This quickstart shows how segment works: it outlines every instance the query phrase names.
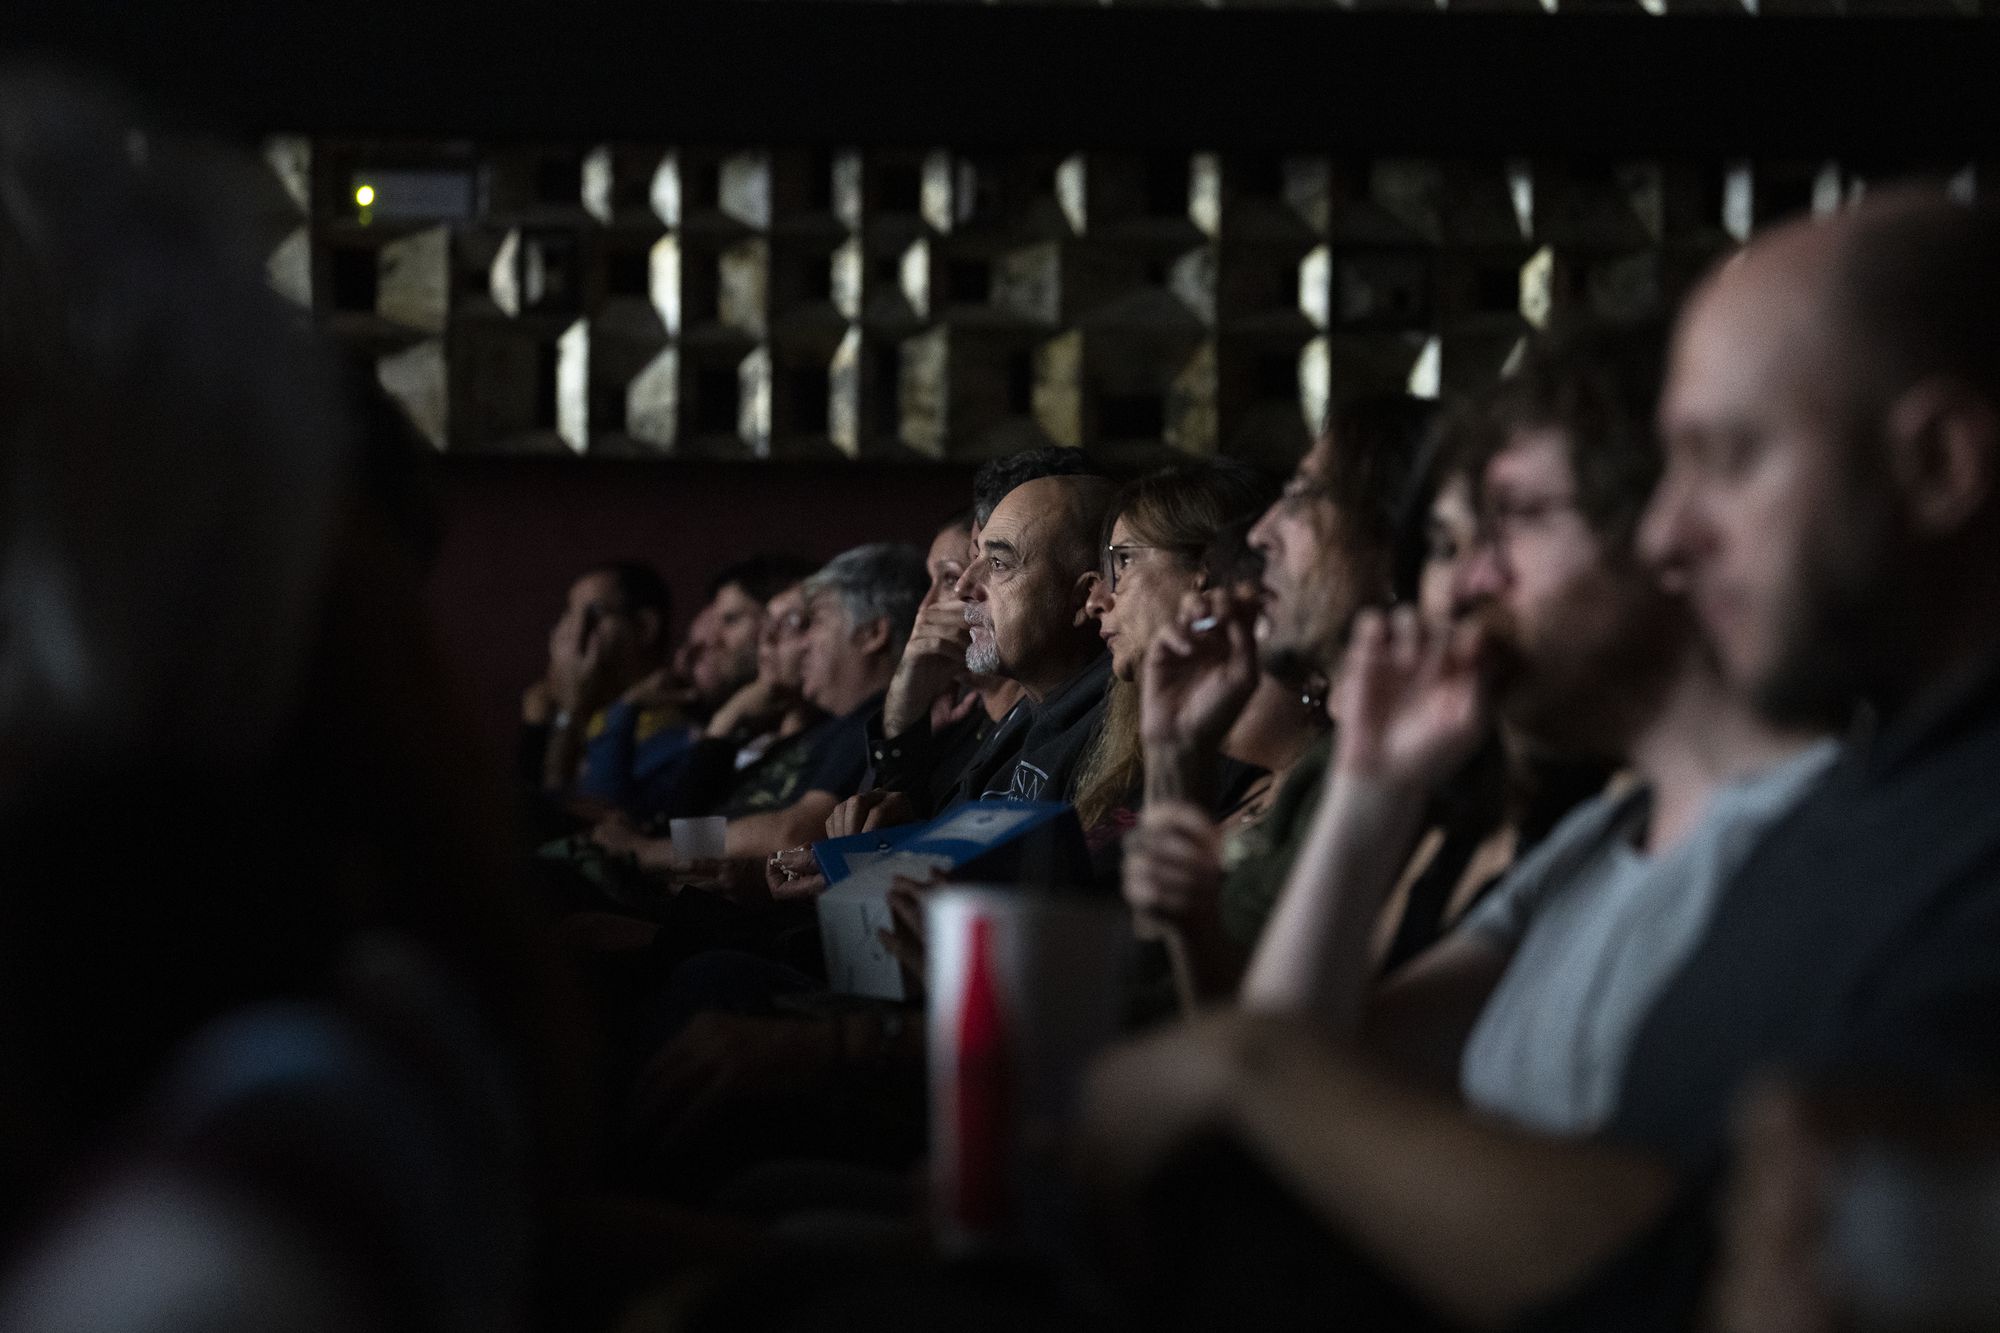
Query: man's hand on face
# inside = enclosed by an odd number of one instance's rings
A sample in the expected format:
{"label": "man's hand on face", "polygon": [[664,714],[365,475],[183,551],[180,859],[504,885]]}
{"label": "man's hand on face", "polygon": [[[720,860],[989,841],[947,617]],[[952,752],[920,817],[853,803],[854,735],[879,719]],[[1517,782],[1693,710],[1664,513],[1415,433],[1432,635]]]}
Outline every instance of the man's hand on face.
{"label": "man's hand on face", "polygon": [[926,717],[934,701],[951,688],[966,670],[966,652],[970,642],[970,631],[964,617],[964,602],[948,598],[919,610],[903,656],[889,685],[884,706],[884,734],[891,737],[901,735]]}
{"label": "man's hand on face", "polygon": [[618,612],[586,616],[581,630],[569,630],[563,621],[550,633],[549,689],[555,705],[579,721],[612,700],[618,692],[618,674],[630,659],[634,632],[629,618]]}
{"label": "man's hand on face", "polygon": [[1220,590],[1187,594],[1176,625],[1161,634],[1147,650],[1141,669],[1141,736],[1146,745],[1209,753],[1215,751],[1256,688],[1258,673],[1253,636],[1254,604],[1239,603]]}
{"label": "man's hand on face", "polygon": [[589,628],[580,654],[576,698],[570,706],[573,714],[592,712],[614,699],[622,688],[621,676],[630,661],[634,642],[634,627],[628,615],[613,612],[602,615]]}
{"label": "man's hand on face", "polygon": [[1443,628],[1427,624],[1413,608],[1401,607],[1388,612],[1370,609],[1357,615],[1329,709],[1338,722],[1334,771],[1389,785],[1432,790],[1467,762],[1490,729],[1490,693],[1482,663],[1483,631],[1473,621]]}

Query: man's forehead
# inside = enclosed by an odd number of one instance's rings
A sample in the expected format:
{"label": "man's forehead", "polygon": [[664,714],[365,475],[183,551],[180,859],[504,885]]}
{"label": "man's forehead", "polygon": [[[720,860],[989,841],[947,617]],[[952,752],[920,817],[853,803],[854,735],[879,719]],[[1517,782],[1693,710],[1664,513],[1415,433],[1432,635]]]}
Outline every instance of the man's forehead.
{"label": "man's forehead", "polygon": [[756,599],[739,584],[732,582],[718,589],[714,603],[718,611],[741,609],[746,603],[753,608],[758,605]]}
{"label": "man's forehead", "polygon": [[615,575],[607,571],[598,571],[582,576],[573,584],[569,594],[569,600],[572,604],[580,606],[615,598],[619,591]]}
{"label": "man's forehead", "polygon": [[950,527],[940,531],[933,540],[927,557],[928,563],[934,567],[946,560],[962,560],[966,547],[967,529]]}
{"label": "man's forehead", "polygon": [[982,547],[998,542],[1013,546],[1018,551],[1025,551],[1035,546],[1052,522],[1057,521],[1065,509],[1061,487],[1050,484],[1052,478],[1023,484],[1009,492],[997,507],[981,533]]}
{"label": "man's forehead", "polygon": [[1821,274],[1814,273],[1806,255],[1780,251],[1771,263],[1752,255],[1722,269],[1691,298],[1675,331],[1662,398],[1661,424],[1668,435],[1682,428],[1722,425],[1727,418],[1758,413],[1775,406],[1777,396],[1793,397],[1833,374],[1836,348]]}
{"label": "man's forehead", "polygon": [[1485,488],[1509,489],[1566,486],[1574,480],[1567,433],[1559,426],[1545,425],[1518,428],[1509,433],[1505,445],[1494,454],[1486,466]]}

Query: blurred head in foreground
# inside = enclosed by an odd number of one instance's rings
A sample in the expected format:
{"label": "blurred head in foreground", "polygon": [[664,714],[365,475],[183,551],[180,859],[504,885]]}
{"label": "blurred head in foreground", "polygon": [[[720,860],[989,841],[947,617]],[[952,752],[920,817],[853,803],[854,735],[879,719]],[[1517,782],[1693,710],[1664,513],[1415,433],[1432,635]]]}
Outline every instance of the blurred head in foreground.
{"label": "blurred head in foreground", "polygon": [[1852,212],[1775,228],[1717,269],[1685,307],[1675,336],[1661,418],[1668,468],[1643,530],[1648,555],[1685,586],[1727,678],[1780,721],[1823,716],[1861,696],[1889,709],[1988,642],[2000,562],[2000,220],[1991,208],[1960,205],[1941,193],[1910,189],[1872,196]]}
{"label": "blurred head in foreground", "polygon": [[[491,783],[456,729],[415,589],[416,558],[372,482],[331,369],[298,314],[269,292],[247,204],[256,196],[249,166],[204,145],[150,131],[115,96],[45,72],[0,71],[0,881],[0,1169],[32,1188],[103,1152],[189,1037],[224,1015],[280,1000],[323,1004],[369,1026],[395,1005],[369,942],[390,939],[455,992],[531,1078],[543,1073],[523,1036],[549,1017],[525,917],[519,914]],[[18,1207],[42,1202],[33,1188],[12,1193]]]}

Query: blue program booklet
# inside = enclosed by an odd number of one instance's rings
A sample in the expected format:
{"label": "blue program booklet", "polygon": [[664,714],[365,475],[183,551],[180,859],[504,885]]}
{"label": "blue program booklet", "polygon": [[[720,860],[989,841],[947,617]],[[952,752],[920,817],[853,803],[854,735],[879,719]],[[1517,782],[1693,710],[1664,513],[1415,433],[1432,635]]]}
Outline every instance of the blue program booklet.
{"label": "blue program booklet", "polygon": [[893,927],[887,896],[897,876],[925,882],[937,878],[1060,885],[1080,883],[1088,879],[1088,857],[1072,806],[1055,802],[984,801],[964,803],[925,823],[815,843],[813,853],[830,885],[817,902],[828,981],[833,991],[894,999],[908,998],[901,968],[880,941],[880,932]]}

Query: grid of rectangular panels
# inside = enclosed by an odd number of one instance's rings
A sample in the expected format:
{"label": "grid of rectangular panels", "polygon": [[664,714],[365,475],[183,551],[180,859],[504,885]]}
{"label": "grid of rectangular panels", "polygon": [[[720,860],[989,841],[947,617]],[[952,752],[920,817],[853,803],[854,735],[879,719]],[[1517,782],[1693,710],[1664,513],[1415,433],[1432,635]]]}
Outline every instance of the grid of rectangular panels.
{"label": "grid of rectangular panels", "polygon": [[273,139],[272,281],[375,363],[382,383],[440,450],[725,458],[884,457],[978,459],[1041,443],[1087,446],[1110,455],[1222,454],[1275,463],[1295,455],[1332,398],[1387,387],[1433,394],[1479,385],[1505,366],[1528,332],[1569,310],[1625,319],[1664,311],[1717,256],[1776,216],[1836,208],[1874,180],[1920,172],[1974,190],[1978,164],[1492,160],[1282,154],[720,148],[638,144],[511,145]]}

